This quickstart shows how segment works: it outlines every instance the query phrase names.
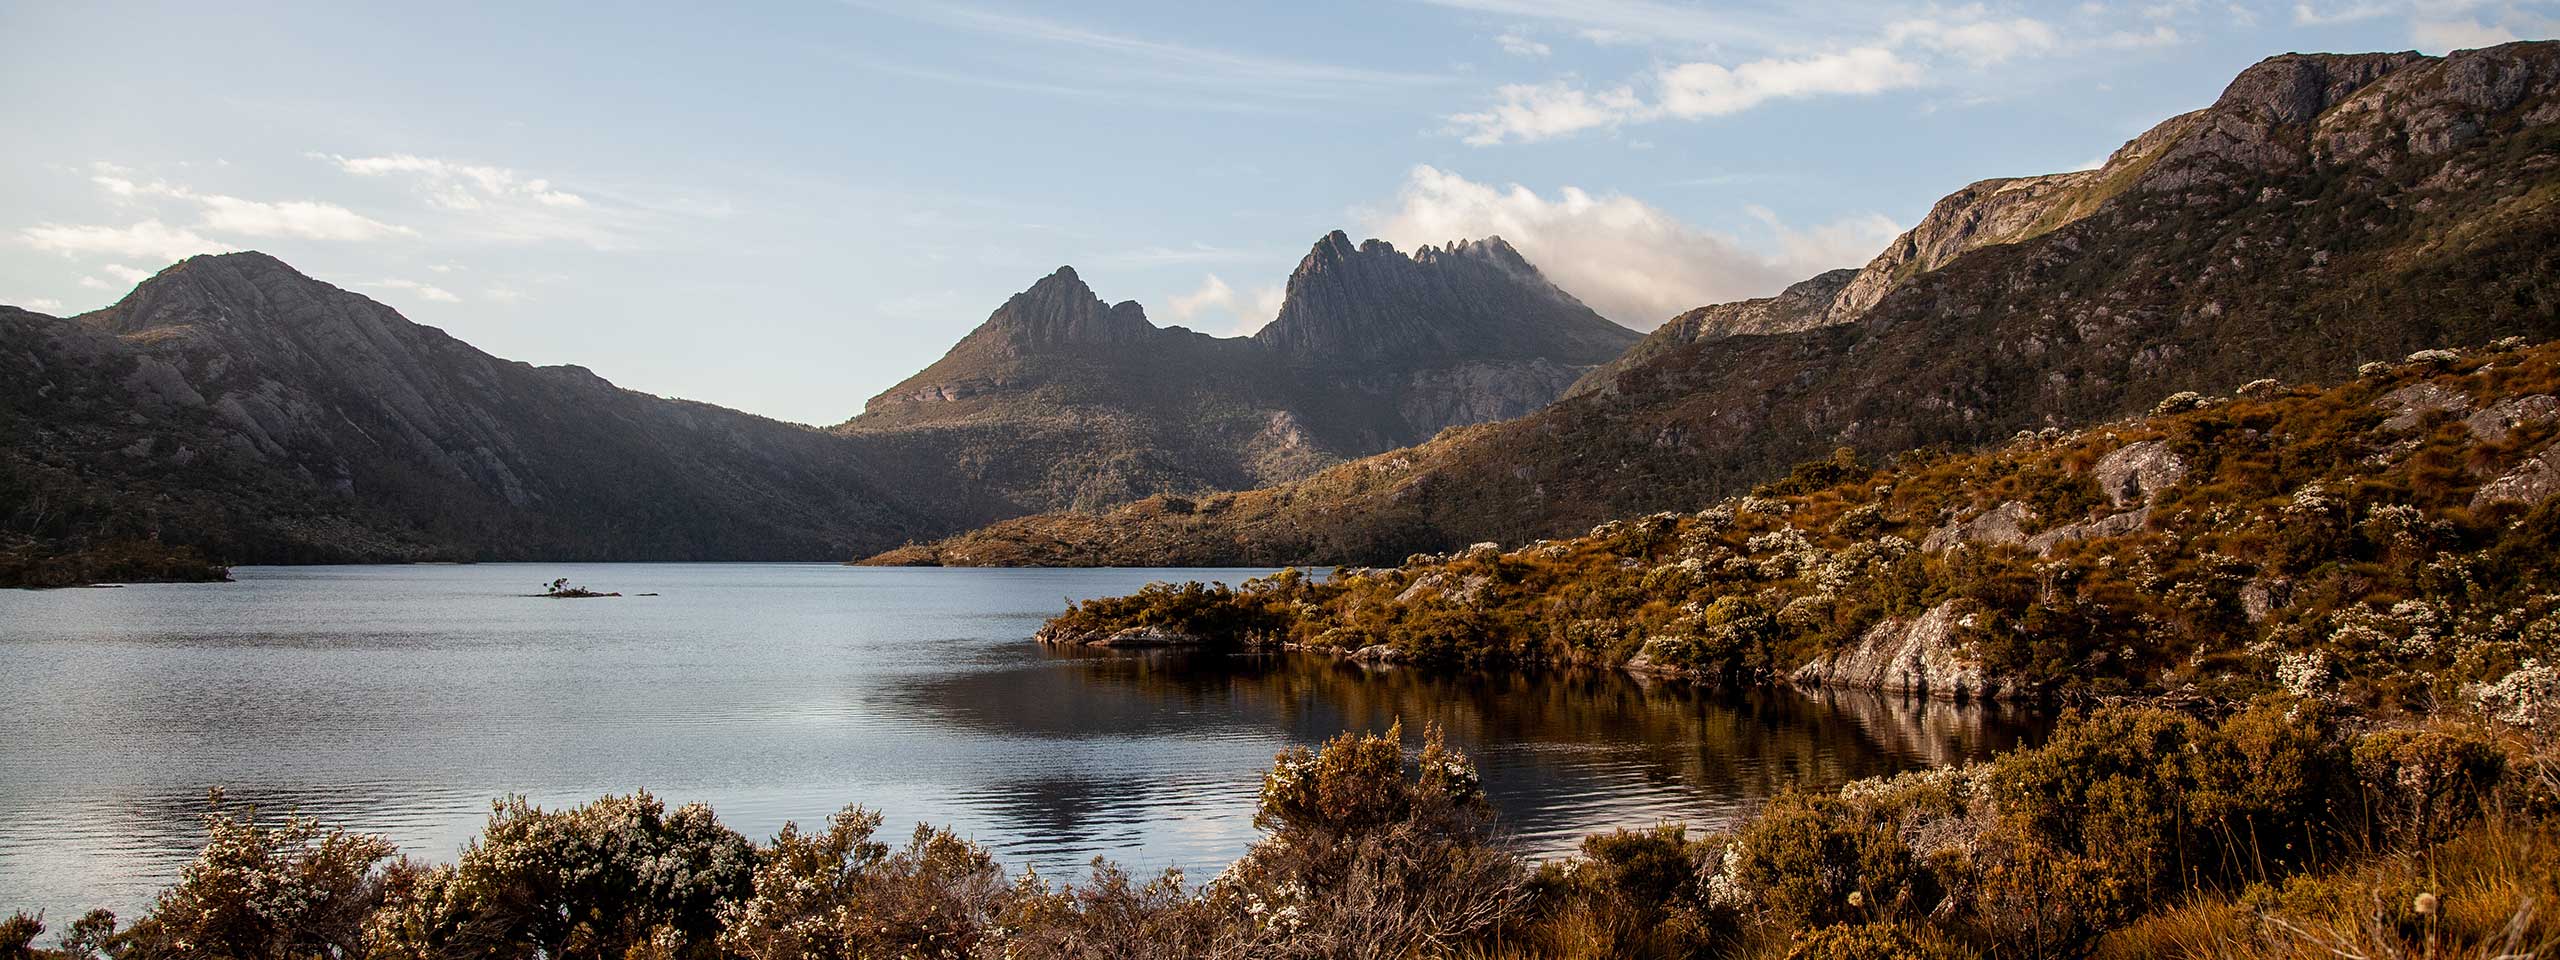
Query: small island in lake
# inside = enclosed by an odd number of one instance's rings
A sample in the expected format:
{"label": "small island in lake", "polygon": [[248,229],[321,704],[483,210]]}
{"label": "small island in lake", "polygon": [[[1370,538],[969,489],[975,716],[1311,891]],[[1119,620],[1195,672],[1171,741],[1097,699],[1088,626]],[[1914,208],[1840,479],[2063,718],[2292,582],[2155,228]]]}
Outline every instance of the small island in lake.
{"label": "small island in lake", "polygon": [[568,599],[618,597],[623,595],[618,592],[600,592],[591,590],[581,586],[571,586],[566,578],[558,578],[546,585],[544,592],[533,596],[551,599]]}

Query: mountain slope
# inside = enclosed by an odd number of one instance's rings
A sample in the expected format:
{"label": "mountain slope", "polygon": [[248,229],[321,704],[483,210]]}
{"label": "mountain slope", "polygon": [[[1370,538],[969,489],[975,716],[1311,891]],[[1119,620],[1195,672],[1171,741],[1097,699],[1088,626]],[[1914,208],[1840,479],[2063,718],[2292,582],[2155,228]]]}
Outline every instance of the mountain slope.
{"label": "mountain slope", "polygon": [[970,485],[1019,512],[1103,508],[1154,494],[1247,488],[1296,479],[1351,458],[1422,441],[1449,427],[1519,416],[1549,403],[1580,373],[1611,358],[1638,338],[1557,289],[1498,237],[1403,253],[1375,239],[1357,246],[1336,231],[1317,242],[1293,273],[1278,317],[1251,338],[1217,338],[1179,327],[1155,328],[1137,303],[1108,304],[1066,267],[1012,298],[933,365],[870,400],[863,414],[835,429],[922,465],[937,460],[944,481]]}
{"label": "mountain slope", "polygon": [[[1180,505],[1138,504],[1104,518],[1030,517],[880,558],[887,563],[1258,563],[1376,561],[1483,539],[1513,542],[1578,530],[1609,517],[1699,506],[1842,446],[1877,453],[1943,444],[1976,445],[2028,428],[2085,423],[2142,409],[2177,391],[2220,391],[2260,377],[2310,379],[2434,346],[2560,333],[2560,108],[2560,43],[2520,43],[2434,58],[2406,54],[2275,57],[2244,72],[2212,107],[2170,120],[2128,146],[2104,177],[2079,179],[2043,194],[2035,217],[1991,216],[1999,238],[1904,278],[1849,323],[1668,346],[1598,390],[1533,414],[1347,465],[1291,485]],[[1928,265],[1934,244],[1918,243],[1900,263]]]}
{"label": "mountain slope", "polygon": [[83,503],[87,525],[59,513],[40,521],[22,507],[7,528],[37,537],[85,536],[150,517],[157,536],[237,559],[817,559],[953,528],[940,505],[919,504],[877,476],[853,447],[821,432],[724,409],[623,391],[580,367],[538,367],[497,359],[363,297],[314,280],[261,253],[194,257],[148,280],[115,306],[66,320],[13,311],[0,322],[31,377],[14,381],[0,474],[41,501]]}

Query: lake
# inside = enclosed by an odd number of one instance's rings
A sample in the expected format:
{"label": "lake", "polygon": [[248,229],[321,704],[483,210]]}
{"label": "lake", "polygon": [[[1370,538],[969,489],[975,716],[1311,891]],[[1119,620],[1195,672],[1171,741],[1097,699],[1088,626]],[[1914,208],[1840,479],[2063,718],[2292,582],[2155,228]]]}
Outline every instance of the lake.
{"label": "lake", "polygon": [[[94,905],[131,917],[192,857],[206,788],[221,785],[233,800],[391,836],[413,855],[449,860],[482,823],[492,799],[515,792],[550,807],[644,788],[673,802],[708,801],[727,824],[761,841],[788,819],[812,825],[849,802],[883,811],[893,842],[915,821],[949,825],[991,848],[1009,866],[1067,875],[1098,854],[1147,870],[1178,864],[1202,881],[1246,848],[1259,777],[1278,750],[1404,720],[1411,735],[1435,720],[1476,759],[1505,825],[1534,853],[1561,854],[1591,830],[1679,821],[1713,825],[1790,783],[1824,788],[1859,777],[1986,756],[2040,730],[2035,716],[1858,694],[1704,690],[1593,672],[1488,678],[1374,667],[1309,656],[1058,652],[1027,639],[1067,599],[1126,593],[1153,579],[1243,580],[1263,570],[1002,570],[855,568],[813,563],[243,567],[236,582],[0,594],[0,910],[44,908],[56,926]],[[525,596],[564,575],[575,585],[660,596],[562,601]]]}

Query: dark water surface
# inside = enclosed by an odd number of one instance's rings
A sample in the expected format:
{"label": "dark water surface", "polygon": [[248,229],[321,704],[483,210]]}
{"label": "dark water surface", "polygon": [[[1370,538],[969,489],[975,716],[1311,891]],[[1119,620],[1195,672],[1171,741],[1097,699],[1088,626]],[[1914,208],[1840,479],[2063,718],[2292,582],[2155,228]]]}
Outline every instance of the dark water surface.
{"label": "dark water surface", "polygon": [[[1010,865],[1066,874],[1096,854],[1148,869],[1179,864],[1202,880],[1245,848],[1258,779],[1275,751],[1349,730],[1438,721],[1476,758],[1507,825],[1535,852],[1562,853],[1589,830],[1672,821],[1714,823],[1788,783],[1816,785],[1983,756],[2038,728],[2036,719],[1859,695],[1717,693],[1596,674],[1487,678],[1368,668],[1316,657],[1055,653],[1026,640],[1067,599],[1129,592],[1151,579],[1240,579],[1266,571],[873,569],[818,565],[543,565],[243,568],[239,583],[0,593],[0,910],[44,908],[58,922],[101,904],[130,916],[191,857],[204,790],[221,784],[233,799],[389,835],[414,854],[448,860],[480,826],[490,800],[513,791],[550,806],[645,788],[673,802],[707,800],[729,825],[762,840],[788,819],[810,824],[855,801],[885,812],[890,824],[945,823],[991,847]],[[663,595],[560,602],[520,596],[556,576],[599,589]]]}

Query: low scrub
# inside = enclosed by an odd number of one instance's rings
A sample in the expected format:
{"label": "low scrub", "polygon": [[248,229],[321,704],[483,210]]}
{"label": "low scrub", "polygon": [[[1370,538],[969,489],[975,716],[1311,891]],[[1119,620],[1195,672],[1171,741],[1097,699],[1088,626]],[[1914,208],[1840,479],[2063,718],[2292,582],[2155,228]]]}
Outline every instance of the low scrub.
{"label": "low scrub", "polygon": [[1076,883],[1007,872],[986,850],[945,830],[919,827],[900,845],[878,839],[879,815],[852,806],[811,832],[792,825],[760,845],[723,826],[705,806],[670,808],[644,792],[550,812],[510,798],[454,864],[399,860],[388,842],[294,818],[267,822],[215,799],[200,858],[130,927],[101,910],[72,921],[44,947],[42,919],[22,914],[0,925],[0,958],[618,958],[1735,957],[1739,958],[2534,956],[2560,942],[2560,926],[2534,908],[2560,895],[2560,831],[2552,826],[2560,736],[2483,716],[2374,724],[2305,700],[2276,696],[2227,712],[2113,706],[2066,717],[2050,741],[1979,764],[1859,782],[1833,793],[1786,793],[1714,834],[1674,826],[1589,836],[1577,856],[1537,865],[1522,858],[1499,835],[1472,764],[1429,731],[1415,748],[1395,729],[1282,753],[1264,779],[1255,822],[1264,836],[1218,877],[1196,884],[1176,870],[1142,880],[1100,861]]}

